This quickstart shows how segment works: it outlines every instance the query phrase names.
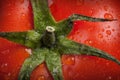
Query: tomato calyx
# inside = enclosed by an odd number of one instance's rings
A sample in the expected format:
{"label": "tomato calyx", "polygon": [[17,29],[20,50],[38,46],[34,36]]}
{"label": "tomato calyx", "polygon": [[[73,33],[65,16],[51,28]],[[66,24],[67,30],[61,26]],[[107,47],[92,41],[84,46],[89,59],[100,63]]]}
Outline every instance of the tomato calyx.
{"label": "tomato calyx", "polygon": [[[78,14],[74,14],[72,15],[68,18],[60,22],[55,22],[48,8],[47,0],[31,0],[32,2],[34,14],[35,30],[28,31],[26,32],[22,32],[4,33],[0,33],[0,36],[4,37],[8,39],[26,46],[32,49],[32,53],[30,57],[26,59],[22,66],[22,67],[19,74],[19,80],[29,80],[31,72],[40,64],[44,62],[47,64],[47,67],[50,72],[55,80],[63,80],[62,70],[61,65],[62,67],[61,60],[61,56],[64,54],[72,54],[83,55],[87,55],[99,57],[116,62],[118,64],[120,64],[120,62],[115,58],[109,54],[108,53],[96,48],[84,44],[80,44],[71,40],[70,40],[65,36],[71,31],[73,24],[73,22],[76,20],[82,20],[96,22],[115,21],[113,20],[104,19],[98,18],[94,18]],[[45,27],[49,25],[53,27]]]}

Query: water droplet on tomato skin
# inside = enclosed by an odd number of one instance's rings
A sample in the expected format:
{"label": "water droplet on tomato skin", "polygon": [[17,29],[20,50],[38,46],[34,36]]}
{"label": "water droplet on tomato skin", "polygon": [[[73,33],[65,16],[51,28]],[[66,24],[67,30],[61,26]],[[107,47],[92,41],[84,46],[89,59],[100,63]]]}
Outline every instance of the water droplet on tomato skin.
{"label": "water droplet on tomato skin", "polygon": [[8,76],[11,76],[11,73],[9,71]]}
{"label": "water droplet on tomato skin", "polygon": [[75,63],[75,57],[73,56],[67,56],[64,63],[67,65],[74,65]]}
{"label": "water droplet on tomato skin", "polygon": [[107,62],[106,65],[109,66],[111,64]]}
{"label": "water droplet on tomato skin", "polygon": [[98,38],[103,38],[103,35],[102,34],[98,34]]}
{"label": "water droplet on tomato skin", "polygon": [[87,44],[91,44],[94,43],[90,40],[85,40],[85,43]]}
{"label": "water droplet on tomato skin", "polygon": [[46,80],[45,77],[46,76],[40,75],[37,80]]}
{"label": "water droplet on tomato skin", "polygon": [[109,35],[111,35],[111,31],[110,30],[106,30],[106,34]]}
{"label": "water droplet on tomato skin", "polygon": [[22,14],[23,18],[25,15],[23,12]]}
{"label": "water droplet on tomato skin", "polygon": [[94,10],[93,8],[89,10],[91,11],[89,12],[91,15],[92,17]]}
{"label": "water droplet on tomato skin", "polygon": [[1,68],[7,67],[9,65],[6,63],[2,64],[1,63]]}
{"label": "water droplet on tomato skin", "polygon": [[104,16],[105,19],[109,19],[112,20],[113,18],[113,16],[109,13],[105,13]]}
{"label": "water droplet on tomato skin", "polygon": [[111,80],[112,78],[113,77],[109,76],[108,79]]}

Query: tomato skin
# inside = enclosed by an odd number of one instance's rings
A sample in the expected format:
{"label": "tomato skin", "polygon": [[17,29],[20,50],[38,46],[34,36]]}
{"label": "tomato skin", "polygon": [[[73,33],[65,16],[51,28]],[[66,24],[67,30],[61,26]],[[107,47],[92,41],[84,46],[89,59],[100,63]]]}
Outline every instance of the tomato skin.
{"label": "tomato skin", "polygon": [[0,79],[3,80],[18,80],[18,75],[21,67],[24,61],[28,56],[29,58],[29,55],[27,51],[25,50],[28,49],[22,46],[11,42],[5,39],[1,38],[0,39]]}
{"label": "tomato skin", "polygon": [[16,32],[21,31],[25,31],[33,29],[33,18],[32,7],[30,1],[31,0],[10,0],[12,1],[6,0],[2,1],[2,0],[0,2],[0,12],[1,10],[0,17],[0,32],[14,32],[12,31]]}
{"label": "tomato skin", "polygon": [[48,70],[45,63],[40,64],[33,72],[32,72],[30,80],[53,80],[53,79]]}
{"label": "tomato skin", "polygon": [[[72,14],[76,13],[88,16],[100,18],[109,18],[120,19],[120,13],[119,15],[120,11],[119,6],[120,1],[118,0],[49,0],[51,4],[50,3],[50,8],[51,12],[55,19],[57,21],[64,20],[62,19],[66,18]],[[107,14],[109,15],[106,15]]]}

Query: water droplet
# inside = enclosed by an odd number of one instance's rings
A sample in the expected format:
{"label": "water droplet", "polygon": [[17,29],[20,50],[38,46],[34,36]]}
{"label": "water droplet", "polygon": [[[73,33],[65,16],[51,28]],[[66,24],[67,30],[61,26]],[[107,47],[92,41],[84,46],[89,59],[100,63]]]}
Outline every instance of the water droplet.
{"label": "water droplet", "polygon": [[111,19],[112,21],[113,17],[110,13],[105,13],[104,16],[105,19]]}
{"label": "water droplet", "polygon": [[45,77],[46,76],[40,75],[37,80],[46,80]]}
{"label": "water droplet", "polygon": [[8,75],[9,76],[12,74],[9,72]]}
{"label": "water droplet", "polygon": [[6,62],[4,65],[5,67],[9,65],[7,64]]}
{"label": "water droplet", "polygon": [[79,6],[84,5],[84,0],[77,0],[77,4],[75,4]]}
{"label": "water droplet", "polygon": [[88,44],[92,44],[92,41],[90,40],[85,40],[85,43]]}
{"label": "water droplet", "polygon": [[90,10],[90,14],[93,15],[93,8]]}
{"label": "water droplet", "polygon": [[25,14],[23,13],[21,13],[23,18],[24,16],[25,18]]}
{"label": "water droplet", "polygon": [[88,32],[89,30],[90,32],[94,30],[94,29],[95,28],[92,27],[88,28]]}
{"label": "water droplet", "polygon": [[25,13],[21,13],[21,19],[25,20],[24,19],[26,18],[26,14]]}
{"label": "water droplet", "polygon": [[108,79],[112,79],[111,75],[110,77],[109,75]]}
{"label": "water droplet", "polygon": [[100,38],[103,38],[103,35],[102,34],[98,34],[99,39]]}
{"label": "water droplet", "polygon": [[111,35],[111,31],[109,30],[107,30],[106,33],[107,35]]}
{"label": "water droplet", "polygon": [[74,56],[68,56],[65,61],[65,64],[70,65],[74,65],[75,64],[75,60]]}
{"label": "water droplet", "polygon": [[107,11],[108,10],[108,6],[104,6],[104,10]]}
{"label": "water droplet", "polygon": [[106,65],[109,66],[111,64],[107,62]]}

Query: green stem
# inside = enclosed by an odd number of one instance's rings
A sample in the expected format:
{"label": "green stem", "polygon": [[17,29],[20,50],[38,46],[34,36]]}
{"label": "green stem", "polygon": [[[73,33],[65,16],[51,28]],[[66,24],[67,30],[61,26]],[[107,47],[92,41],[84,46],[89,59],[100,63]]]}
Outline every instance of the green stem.
{"label": "green stem", "polygon": [[55,32],[54,34],[55,29],[53,27],[49,26],[48,27],[47,25],[46,30],[41,39],[42,43],[42,47],[43,46],[50,48],[54,46],[56,41]]}
{"label": "green stem", "polygon": [[46,27],[47,25],[48,27],[48,24],[51,26],[55,25],[55,21],[50,12],[48,5],[48,0],[31,0],[33,9],[34,17],[34,22],[35,30],[40,31],[38,32],[42,34]]}

